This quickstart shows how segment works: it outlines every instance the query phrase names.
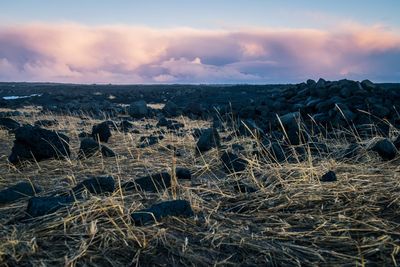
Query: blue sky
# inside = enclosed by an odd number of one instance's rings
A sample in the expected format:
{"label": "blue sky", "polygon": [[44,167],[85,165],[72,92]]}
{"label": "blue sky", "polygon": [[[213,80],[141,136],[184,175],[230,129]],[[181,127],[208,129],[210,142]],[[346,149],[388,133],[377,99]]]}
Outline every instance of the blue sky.
{"label": "blue sky", "polygon": [[142,25],[154,27],[182,27],[209,28],[246,27],[263,27],[318,28],[330,26],[337,20],[348,20],[366,24],[374,24],[379,23],[391,27],[400,27],[400,0],[339,0],[334,1],[320,0],[282,0],[278,1],[258,0],[204,0],[200,1],[186,0],[161,0],[157,1],[143,0],[134,1],[124,0],[81,0],[77,1],[69,0],[2,0],[0,4],[1,14],[0,23],[50,22],[72,22],[93,25],[123,24],[132,25]]}

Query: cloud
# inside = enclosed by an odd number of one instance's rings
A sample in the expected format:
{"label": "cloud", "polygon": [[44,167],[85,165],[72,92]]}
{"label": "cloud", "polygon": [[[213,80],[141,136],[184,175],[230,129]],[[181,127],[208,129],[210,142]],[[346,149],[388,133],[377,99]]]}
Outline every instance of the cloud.
{"label": "cloud", "polygon": [[124,26],[87,26],[76,24],[60,24],[56,25],[38,24],[13,26],[0,26],[0,81],[40,81],[86,83],[260,83],[299,82],[309,78],[339,79],[343,78],[360,79],[368,78],[377,81],[400,81],[400,33],[380,26],[368,27],[353,24],[341,25],[335,29],[325,30],[303,29],[273,29],[203,30],[187,28],[164,29]]}

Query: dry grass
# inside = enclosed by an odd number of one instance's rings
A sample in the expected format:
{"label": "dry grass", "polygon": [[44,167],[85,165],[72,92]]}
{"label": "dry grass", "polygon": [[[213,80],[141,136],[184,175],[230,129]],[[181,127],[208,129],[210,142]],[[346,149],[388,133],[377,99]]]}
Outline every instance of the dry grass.
{"label": "dry grass", "polygon": [[[13,137],[0,130],[1,157],[0,162],[0,189],[27,178],[45,189],[42,195],[67,189],[90,175],[112,174],[119,183],[150,173],[166,170],[171,171],[176,159],[176,165],[189,168],[194,176],[192,182],[180,183],[176,191],[176,198],[189,200],[196,214],[195,218],[168,218],[155,225],[142,227],[135,227],[129,218],[132,212],[160,201],[174,198],[172,191],[160,192],[156,194],[117,190],[110,196],[92,196],[89,200],[27,223],[16,222],[16,218],[24,216],[27,200],[0,207],[0,261],[7,266],[127,266],[173,266],[177,265],[208,266],[250,266],[254,265],[271,266],[317,265],[332,266],[400,266],[400,200],[399,157],[390,162],[383,162],[375,155],[365,151],[358,160],[336,160],[333,154],[308,155],[304,162],[273,164],[267,155],[258,159],[250,153],[252,138],[236,138],[226,144],[241,142],[248,149],[243,156],[249,161],[249,167],[243,173],[225,174],[218,159],[220,152],[213,150],[202,155],[196,155],[194,147],[195,141],[189,133],[183,137],[169,132],[159,144],[143,149],[136,148],[140,135],[115,132],[108,145],[120,155],[116,158],[103,158],[99,156],[80,161],[75,158],[79,145],[78,133],[82,130],[90,131],[92,124],[98,121],[88,120],[84,125],[77,117],[35,114],[30,118],[18,118],[31,123],[36,119],[56,118],[61,124],[52,128],[67,133],[71,140],[71,147],[74,152],[70,160],[60,161],[54,160],[28,164],[23,169],[17,169],[9,165],[6,160],[11,150]],[[239,180],[259,190],[254,193],[247,194],[235,192],[233,187]],[[339,181],[332,183],[321,183],[318,178],[327,170],[335,170]],[[188,129],[207,126],[209,122],[182,119]],[[324,140],[334,151],[341,150],[347,143],[343,140],[338,139],[331,142]],[[145,130],[144,125],[156,121],[134,122],[143,134],[148,134],[158,129]],[[166,149],[166,144],[172,144],[182,151],[182,157],[174,157],[172,151]]]}

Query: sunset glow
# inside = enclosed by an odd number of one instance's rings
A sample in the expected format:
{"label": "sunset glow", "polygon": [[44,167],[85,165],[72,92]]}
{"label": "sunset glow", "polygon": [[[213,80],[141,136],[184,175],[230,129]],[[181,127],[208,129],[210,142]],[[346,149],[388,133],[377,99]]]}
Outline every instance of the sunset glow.
{"label": "sunset glow", "polygon": [[[315,27],[272,27],[257,25],[237,27],[209,27],[205,28],[181,25],[173,27],[138,26],[134,24],[86,24],[79,21],[65,22],[56,22],[8,21],[0,25],[0,81],[42,81],[84,83],[269,83],[296,82],[311,78],[324,77],[328,79],[339,79],[343,78],[358,79],[369,78],[378,81],[397,81],[400,77],[400,32],[396,25],[389,27],[378,22],[367,25],[354,21],[344,20],[321,29],[315,21]],[[323,20],[323,15],[319,14],[319,19]],[[286,24],[291,25],[287,19]]]}

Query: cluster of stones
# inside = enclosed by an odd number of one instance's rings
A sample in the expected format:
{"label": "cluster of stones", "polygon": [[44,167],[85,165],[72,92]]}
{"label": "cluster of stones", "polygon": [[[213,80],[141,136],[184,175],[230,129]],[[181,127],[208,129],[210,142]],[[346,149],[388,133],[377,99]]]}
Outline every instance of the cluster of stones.
{"label": "cluster of stones", "polygon": [[[273,164],[301,160],[306,153],[306,146],[312,153],[329,152],[328,147],[314,139],[315,134],[322,134],[329,138],[334,129],[343,127],[353,129],[358,137],[371,138],[377,135],[382,136],[367,147],[363,147],[356,142],[355,135],[343,136],[353,142],[339,157],[344,158],[352,158],[362,149],[374,151],[384,160],[392,160],[397,156],[400,145],[400,138],[389,139],[390,126],[397,127],[399,122],[396,110],[400,96],[400,92],[388,91],[368,81],[358,82],[346,80],[331,82],[321,79],[317,82],[310,80],[300,84],[291,86],[266,98],[247,106],[238,105],[230,108],[218,107],[218,116],[211,111],[190,106],[182,107],[171,101],[167,102],[162,110],[156,113],[143,100],[132,103],[127,110],[132,119],[141,119],[157,115],[159,119],[156,127],[176,132],[186,126],[171,118],[181,115],[191,116],[195,114],[206,117],[211,114],[213,118],[212,127],[207,129],[195,129],[192,133],[196,140],[196,153],[205,153],[212,149],[221,150],[220,161],[227,174],[246,171],[248,162],[241,152],[245,149],[238,143],[228,149],[222,143],[233,136],[252,136],[256,140],[253,153],[259,157],[267,157]],[[42,128],[57,125],[57,121],[45,120],[36,122],[34,126],[21,124],[9,118],[0,118],[0,126],[16,135],[9,161],[14,164],[27,160],[65,159],[71,156],[68,137],[64,134]],[[41,216],[55,211],[62,207],[83,199],[80,194],[84,188],[93,194],[113,193],[115,189],[114,177],[91,177],[62,195],[35,197],[42,190],[31,183],[22,182],[0,192],[0,204],[30,196],[27,213],[31,217]],[[115,157],[117,153],[102,143],[107,143],[112,135],[111,129],[126,132],[135,132],[133,124],[126,119],[118,123],[106,121],[93,126],[91,134],[82,133],[82,137],[78,155],[79,160],[100,153],[106,157]],[[193,212],[188,201],[178,200],[158,204],[142,211],[135,212],[131,217],[136,224],[140,225],[169,216],[192,216]],[[138,190],[152,192],[159,192],[172,186],[171,174],[163,172],[129,181],[122,185],[123,190]],[[138,147],[143,148],[157,144],[163,137],[161,130],[159,135],[142,136]],[[334,182],[337,178],[335,172],[329,171],[320,178],[320,182]],[[191,179],[190,171],[177,168],[176,175],[178,179]],[[235,186],[236,191],[250,193],[258,191],[242,183]],[[233,131],[232,135],[221,139],[219,132],[226,131],[226,127]]]}

